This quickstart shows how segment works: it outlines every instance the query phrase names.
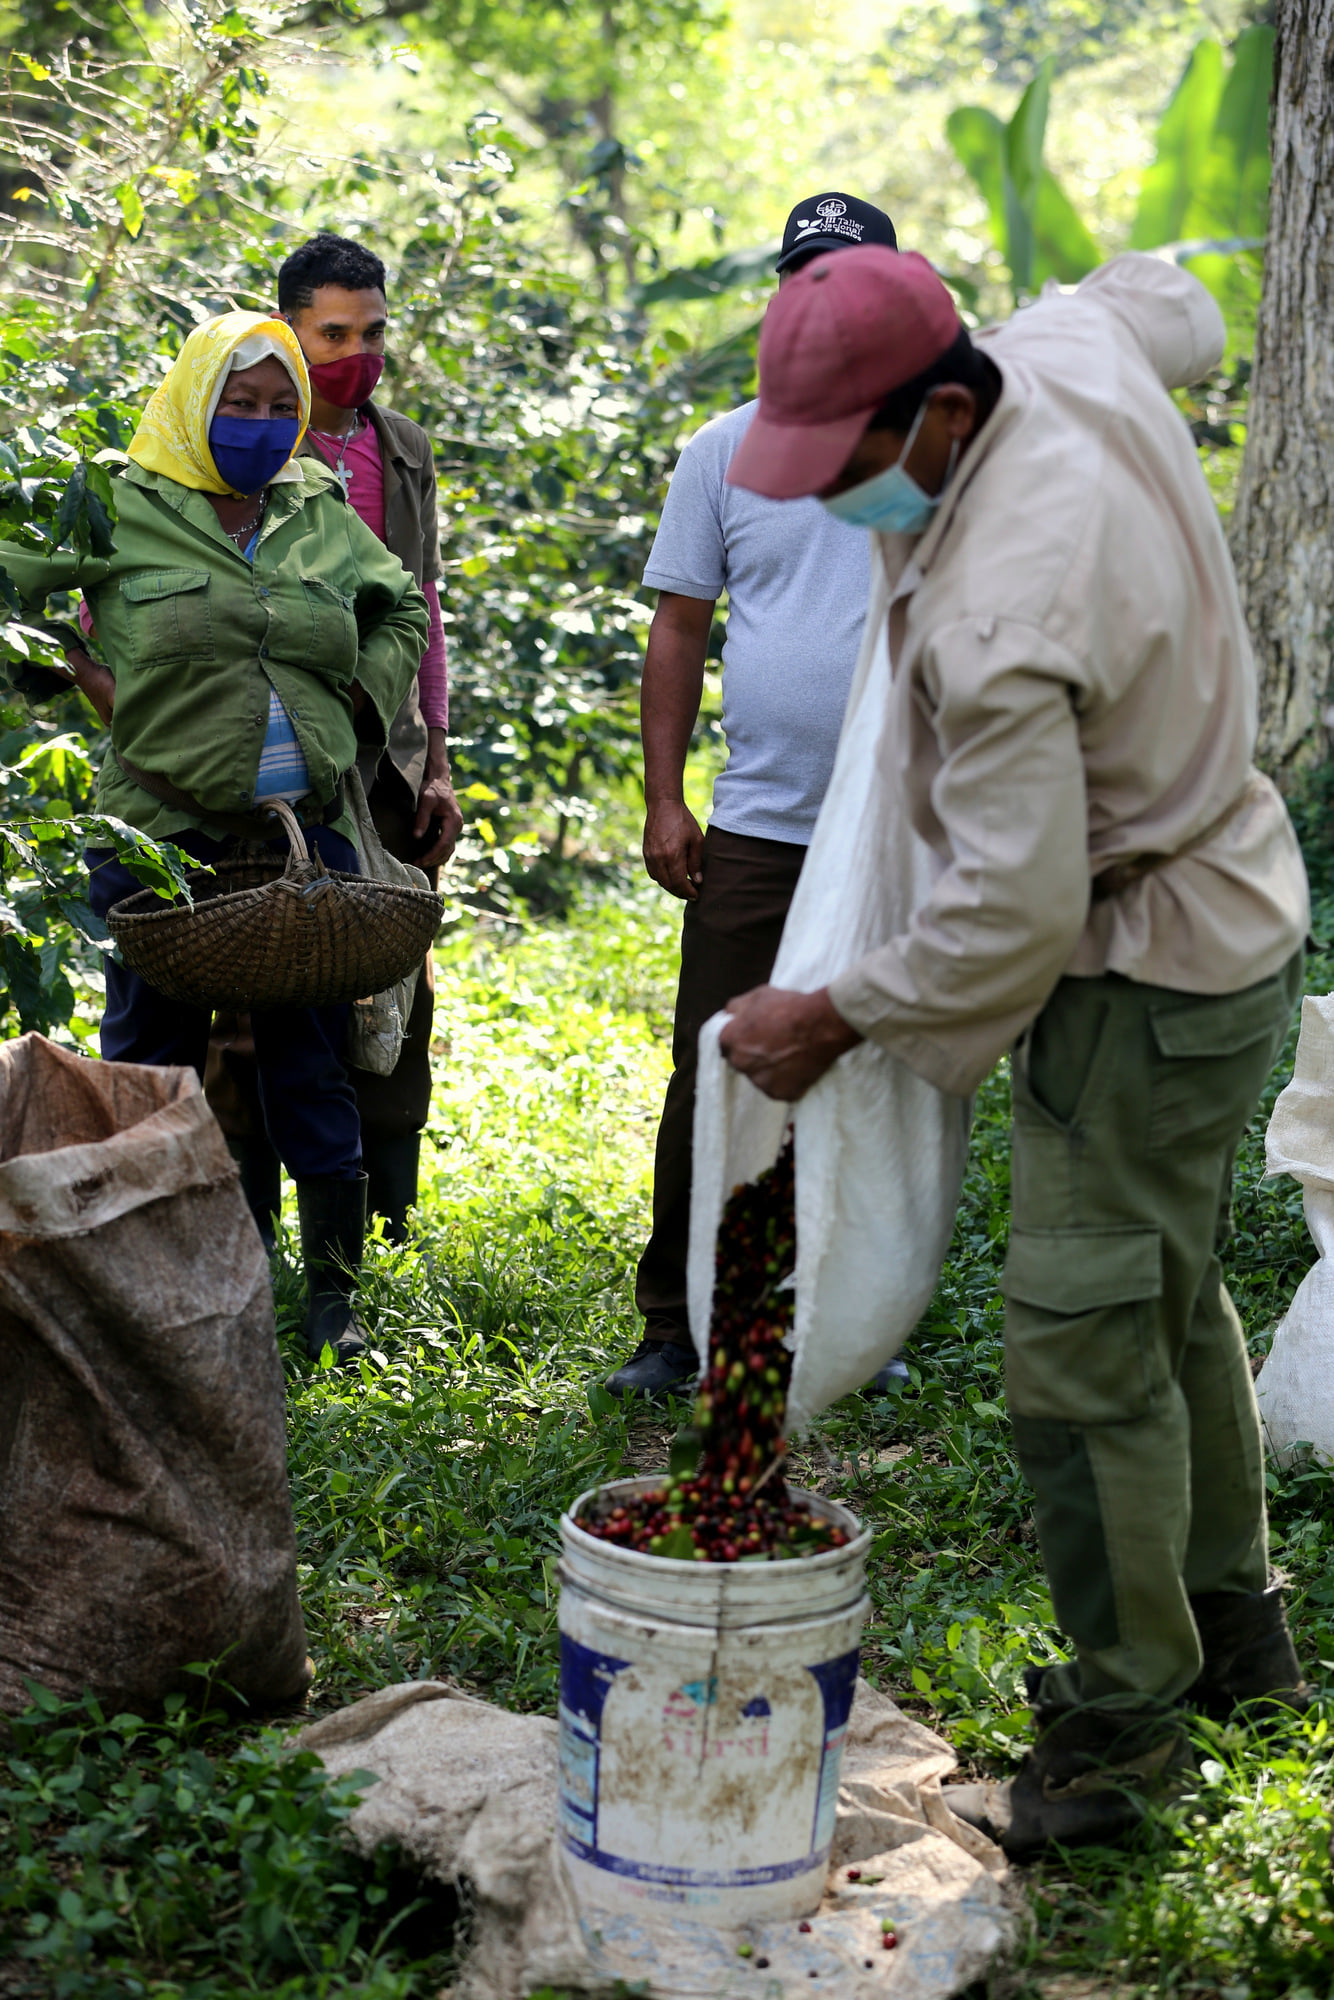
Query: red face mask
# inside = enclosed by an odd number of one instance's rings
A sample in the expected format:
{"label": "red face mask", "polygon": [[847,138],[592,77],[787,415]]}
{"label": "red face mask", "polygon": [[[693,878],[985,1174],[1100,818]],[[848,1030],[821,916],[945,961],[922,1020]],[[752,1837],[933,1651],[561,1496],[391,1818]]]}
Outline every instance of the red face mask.
{"label": "red face mask", "polygon": [[332,361],[308,365],[308,373],[313,387],[323,398],[336,407],[344,409],[358,408],[369,399],[383,371],[384,356],[364,352]]}

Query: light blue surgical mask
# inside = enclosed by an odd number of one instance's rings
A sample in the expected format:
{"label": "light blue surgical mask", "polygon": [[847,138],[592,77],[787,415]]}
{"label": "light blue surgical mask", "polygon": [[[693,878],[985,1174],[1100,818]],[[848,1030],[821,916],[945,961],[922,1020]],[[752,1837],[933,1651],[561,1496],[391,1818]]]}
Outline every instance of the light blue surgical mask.
{"label": "light blue surgical mask", "polygon": [[897,462],[846,491],[822,500],[822,504],[833,516],[850,525],[873,531],[910,535],[922,533],[927,528],[952,476],[958,454],[958,440],[952,441],[950,456],[940,495],[928,495],[904,469],[929,405],[924,401],[917,412]]}

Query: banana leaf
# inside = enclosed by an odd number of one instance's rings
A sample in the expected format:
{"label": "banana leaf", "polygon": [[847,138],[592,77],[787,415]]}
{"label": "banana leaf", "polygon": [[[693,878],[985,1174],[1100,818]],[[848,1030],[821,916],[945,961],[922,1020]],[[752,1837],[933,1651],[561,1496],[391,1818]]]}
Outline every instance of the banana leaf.
{"label": "banana leaf", "polygon": [[1156,132],[1156,157],[1144,176],[1129,247],[1148,250],[1183,238],[1185,217],[1204,176],[1205,163],[1212,145],[1224,89],[1224,59],[1220,44],[1209,38],[1196,44]]}
{"label": "banana leaf", "polygon": [[1263,236],[1266,228],[1270,172],[1268,132],[1274,34],[1272,28],[1257,25],[1244,31],[1236,41],[1233,64],[1221,96],[1211,143],[1195,183],[1197,190],[1173,236]]}
{"label": "banana leaf", "polygon": [[[1223,90],[1213,139],[1180,232],[1181,236],[1262,241],[1266,233],[1270,174],[1269,105],[1272,78],[1273,30],[1263,25],[1246,29],[1237,39],[1232,67]],[[1208,253],[1182,261],[1213,294],[1224,311],[1233,348],[1250,348],[1262,281],[1263,259],[1258,248],[1231,254]]]}
{"label": "banana leaf", "polygon": [[[1102,252],[1049,169],[1041,165],[1034,179],[1032,146],[1036,137],[1040,147],[1039,119],[1045,125],[1045,93],[1036,91],[1034,80],[1009,127],[987,109],[975,106],[957,108],[946,121],[946,133],[953,150],[986,201],[993,238],[1005,256],[1016,291],[1032,292],[1053,275],[1062,282],[1074,282],[1102,262]],[[1020,214],[1017,241],[1012,229],[1016,214]]]}
{"label": "banana leaf", "polygon": [[1050,59],[1044,61],[1021,97],[1018,107],[1004,130],[1004,171],[1003,188],[1007,258],[1016,290],[1031,292],[1035,284],[1035,225],[1038,191],[1044,175],[1043,153],[1053,65]]}

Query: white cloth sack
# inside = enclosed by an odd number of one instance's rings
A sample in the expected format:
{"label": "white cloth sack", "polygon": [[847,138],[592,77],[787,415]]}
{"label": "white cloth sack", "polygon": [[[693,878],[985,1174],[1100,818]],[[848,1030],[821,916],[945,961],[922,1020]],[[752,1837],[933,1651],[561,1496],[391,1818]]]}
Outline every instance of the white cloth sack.
{"label": "white cloth sack", "polygon": [[[419,966],[393,987],[352,1003],[346,1059],[354,1066],[382,1076],[392,1073],[398,1062],[421,971]],[[430,885],[424,872],[393,857],[384,847],[373,821],[361,775],[355,763],[344,776],[348,806],[355,823],[355,839],[363,876],[395,886],[429,890]]]}
{"label": "white cloth sack", "polygon": [[[726,1014],[717,1014],[700,1030],[688,1283],[691,1325],[702,1358],[707,1350],[718,1226],[730,1191],[774,1163],[790,1117],[795,1121],[797,1262],[794,1364],[788,1403],[788,1428],[799,1429],[823,1408],[862,1385],[897,1351],[930,1300],[951,1233],[967,1151],[970,1105],[942,1093],[876,1044],[866,1041],[844,1055],[794,1108],[770,1100],[726,1063],[717,1045]],[[940,864],[911,827],[899,786],[885,782],[881,742],[892,722],[887,620],[889,588],[878,538],[873,538],[871,598],[865,633],[831,780],[787,921],[772,978],[776,987],[816,991],[878,945],[903,932],[934,881]]]}
{"label": "white cloth sack", "polygon": [[1289,1173],[1303,1185],[1305,1217],[1319,1257],[1299,1286],[1278,1329],[1255,1387],[1269,1449],[1282,1462],[1301,1444],[1312,1445],[1320,1459],[1334,1459],[1334,994],[1304,998],[1294,1076],[1277,1100],[1266,1134],[1267,1174]]}

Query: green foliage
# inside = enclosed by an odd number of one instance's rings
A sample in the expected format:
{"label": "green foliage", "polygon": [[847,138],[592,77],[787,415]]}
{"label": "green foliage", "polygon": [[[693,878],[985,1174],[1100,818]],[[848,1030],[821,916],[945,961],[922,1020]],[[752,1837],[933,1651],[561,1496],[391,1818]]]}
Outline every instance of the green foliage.
{"label": "green foliage", "polygon": [[23,1983],[6,1980],[6,1992],[52,1995],[57,2000],[110,2000],[151,1993],[160,2000],[262,1993],[275,2000],[320,2000],[338,1993],[397,2000],[429,1991],[390,1940],[405,1914],[388,1851],[363,1863],[339,1837],[366,1774],[329,1781],[313,1753],[295,1753],[275,1729],[239,1741],[224,1732],[221,1711],[189,1709],[183,1695],[168,1696],[163,1713],[151,1721],[130,1713],[109,1716],[91,1696],[66,1704],[33,1683],[34,1707],[14,1721],[0,1760],[0,1950]]}
{"label": "green foliage", "polygon": [[1208,148],[1191,184],[1194,193],[1184,213],[1183,235],[1206,244],[1213,240],[1236,248],[1207,249],[1182,261],[1217,297],[1226,314],[1233,342],[1249,348],[1259,298],[1262,250],[1266,233],[1270,169],[1268,128],[1274,39],[1272,27],[1257,26],[1244,31],[1236,43],[1233,62],[1224,87]]}
{"label": "green foliage", "polygon": [[1109,1915],[1111,1949],[1146,1969],[1224,1966],[1229,1984],[1245,1978],[1252,2000],[1292,1996],[1301,1986],[1313,1994],[1327,1993],[1334,1935],[1329,1848],[1331,1793],[1328,1772],[1328,1722],[1322,1717],[1301,1727],[1290,1751],[1259,1759],[1240,1731],[1232,1741],[1204,1742],[1201,1795],[1175,1822],[1176,1852],[1158,1854],[1152,1874],[1135,1870]]}
{"label": "green foliage", "polygon": [[693,301],[713,297],[735,288],[752,286],[771,279],[778,246],[766,245],[755,249],[730,252],[721,257],[704,261],[687,268],[674,269],[638,287],[635,295],[637,304],[647,306],[678,301]]}
{"label": "green foliage", "polygon": [[878,59],[898,87],[972,82],[979,73],[994,75],[1004,84],[1020,84],[1049,62],[1063,75],[1106,59],[1110,54],[1144,46],[1198,17],[1196,7],[1153,0],[981,0],[965,8],[929,2],[902,8],[895,16]]}
{"label": "green foliage", "polygon": [[680,208],[676,188],[651,175],[623,132],[621,99],[628,77],[640,80],[669,69],[674,79],[693,70],[707,36],[723,14],[718,0],[518,0],[518,4],[498,8],[491,0],[389,0],[388,15],[406,14],[461,66],[466,65],[514,116],[540,131],[562,182],[562,206],[573,237],[589,254],[601,297],[609,298],[617,272],[626,286],[634,284],[642,254],[656,258],[648,226],[656,213]]}
{"label": "green foliage", "polygon": [[116,818],[83,810],[92,777],[92,761],[77,702],[68,696],[57,706],[56,719],[30,717],[14,700],[0,706],[0,986],[0,1035],[64,1028],[85,1043],[98,1025],[92,1008],[102,951],[109,947],[106,927],[88,906],[81,857],[86,846],[109,850],[145,884],[168,896],[185,887],[184,868],[192,864],[171,844],[157,844]]}
{"label": "green foliage", "polygon": [[1052,76],[1052,64],[1046,61],[1024,93],[1008,125],[982,107],[960,107],[946,120],[946,136],[987,202],[993,234],[1006,259],[1017,299],[1034,293],[1050,277],[1074,283],[1102,261],[1102,253],[1042,159]]}
{"label": "green foliage", "polygon": [[[1159,125],[1154,160],[1144,175],[1129,247],[1145,250],[1168,246],[1213,292],[1229,317],[1234,341],[1248,338],[1258,297],[1258,262],[1252,254],[1263,246],[1269,184],[1268,105],[1272,67],[1273,29],[1254,25],[1239,35],[1226,73],[1222,47],[1210,38],[1197,43]],[[945,120],[948,141],[986,201],[993,238],[1005,257],[1016,299],[1034,294],[1049,277],[1072,283],[1102,262],[1104,253],[1045,164],[1043,154],[1055,58],[1044,59],[1007,124],[981,106],[959,107]]]}
{"label": "green foliage", "polygon": [[[88,811],[94,759],[106,742],[85,704],[54,675],[74,628],[22,606],[3,565],[5,543],[52,552],[63,547],[104,557],[115,533],[114,469],[141,406],[184,331],[225,302],[214,294],[180,296],[179,281],[196,284],[193,260],[252,175],[256,126],[250,107],[266,81],[252,66],[263,30],[236,10],[216,5],[182,12],[172,48],[152,61],[107,50],[117,35],[39,58],[21,51],[7,57],[0,154],[8,164],[5,233],[11,280],[0,314],[0,670],[11,691],[0,712],[0,883],[0,1032],[65,1029],[83,1041],[91,1035],[106,929],[88,908],[80,855],[85,847],[111,848],[142,882],[167,895],[184,886],[181,857],[117,821]],[[19,695],[53,708],[28,714]]]}
{"label": "green foliage", "polygon": [[1205,164],[1213,141],[1225,82],[1223,50],[1217,41],[1205,38],[1196,45],[1166,109],[1157,132],[1155,158],[1143,177],[1129,247],[1146,250],[1181,240],[1186,234],[1186,214],[1202,182]]}

